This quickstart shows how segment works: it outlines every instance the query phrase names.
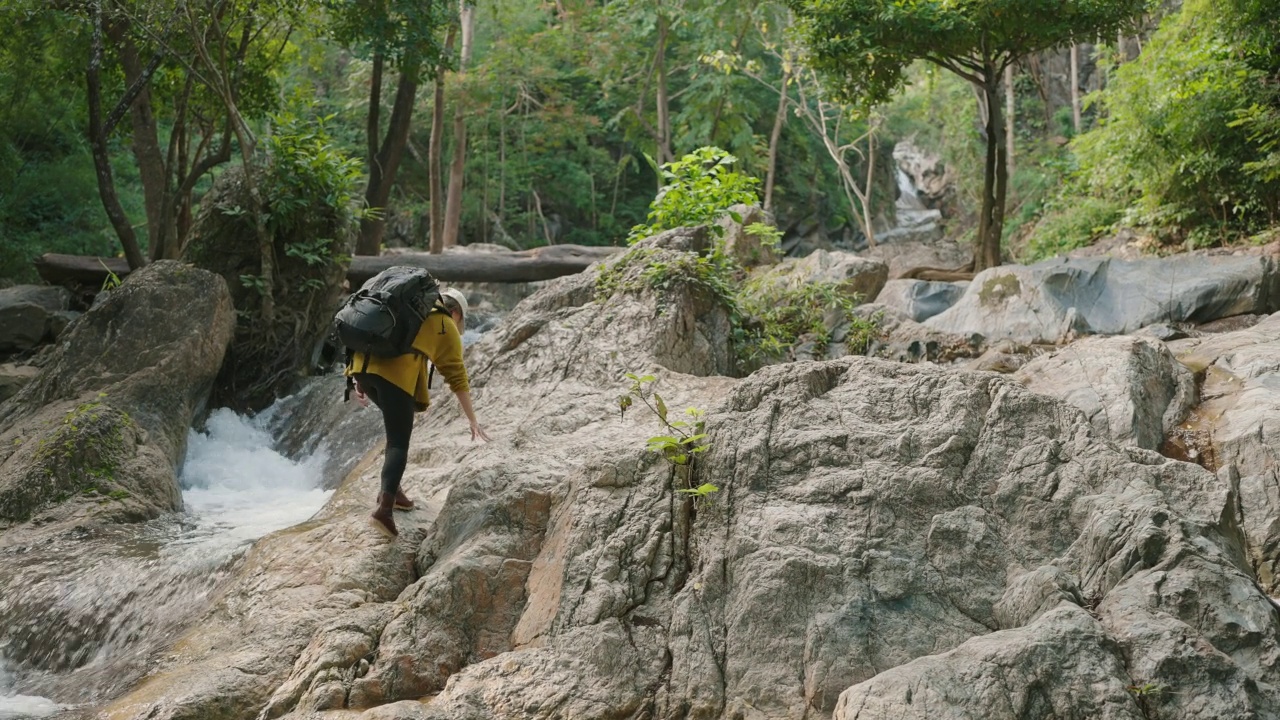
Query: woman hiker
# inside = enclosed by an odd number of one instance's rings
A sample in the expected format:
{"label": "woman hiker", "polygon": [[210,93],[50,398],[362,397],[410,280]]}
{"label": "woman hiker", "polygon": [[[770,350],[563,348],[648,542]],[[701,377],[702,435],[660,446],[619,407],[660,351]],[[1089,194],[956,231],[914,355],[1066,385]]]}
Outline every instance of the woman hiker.
{"label": "woman hiker", "polygon": [[414,352],[394,357],[368,356],[355,352],[345,372],[355,380],[357,400],[364,406],[371,399],[382,411],[386,437],[386,447],[377,506],[371,517],[374,526],[392,538],[397,535],[392,509],[410,510],[414,506],[399,487],[406,465],[415,412],[425,411],[429,404],[427,360],[437,368],[455,394],[469,422],[472,440],[488,441],[489,437],[478,423],[471,401],[468,376],[464,366],[461,334],[467,310],[465,295],[454,287],[441,291],[441,300],[423,322],[413,343]]}

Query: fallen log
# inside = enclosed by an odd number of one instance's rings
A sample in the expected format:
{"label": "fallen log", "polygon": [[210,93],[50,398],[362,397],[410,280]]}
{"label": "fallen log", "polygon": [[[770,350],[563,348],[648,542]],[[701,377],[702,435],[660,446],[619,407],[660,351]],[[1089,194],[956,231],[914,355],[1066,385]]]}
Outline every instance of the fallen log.
{"label": "fallen log", "polygon": [[[540,281],[581,272],[593,263],[619,252],[624,248],[569,245],[556,245],[515,252],[453,252],[435,255],[417,252],[392,253],[378,256],[357,256],[353,258],[347,276],[351,287],[358,287],[380,271],[395,265],[408,265],[427,269],[438,279],[445,282],[488,282],[511,283]],[[108,258],[47,253],[38,258],[34,263],[38,273],[46,282],[56,285],[72,284],[94,288],[101,287],[111,273],[122,279],[129,273],[128,263],[122,258]]]}
{"label": "fallen log", "polygon": [[388,267],[403,265],[425,268],[437,279],[447,282],[490,282],[513,283],[546,280],[583,271],[592,264],[624,249],[616,247],[596,247],[572,245],[555,245],[514,252],[459,252],[439,254],[417,253],[394,253],[377,256],[355,256],[346,276],[354,289],[367,280]]}

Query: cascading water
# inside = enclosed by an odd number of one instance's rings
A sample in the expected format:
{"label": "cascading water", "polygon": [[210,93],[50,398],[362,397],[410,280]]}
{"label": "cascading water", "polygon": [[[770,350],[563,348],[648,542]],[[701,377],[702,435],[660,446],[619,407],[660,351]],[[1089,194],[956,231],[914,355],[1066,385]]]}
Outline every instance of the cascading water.
{"label": "cascading water", "polygon": [[252,541],[268,533],[305,521],[321,508],[332,491],[320,488],[325,460],[323,447],[297,462],[274,451],[271,410],[251,420],[222,409],[209,416],[206,432],[191,432],[186,460],[181,476],[185,512],[144,524],[84,531],[87,535],[49,546],[19,548],[2,560],[22,576],[25,588],[14,597],[0,597],[0,720],[49,717],[69,707],[94,703],[119,693],[145,674],[155,653],[169,644],[208,608],[214,593]]}

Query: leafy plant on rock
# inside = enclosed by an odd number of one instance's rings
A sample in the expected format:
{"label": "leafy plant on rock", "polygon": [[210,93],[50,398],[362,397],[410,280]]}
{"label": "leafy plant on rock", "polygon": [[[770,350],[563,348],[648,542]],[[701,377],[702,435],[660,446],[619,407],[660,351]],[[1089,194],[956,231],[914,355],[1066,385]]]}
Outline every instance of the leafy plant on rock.
{"label": "leafy plant on rock", "polygon": [[678,491],[704,502],[709,502],[710,495],[720,490],[713,483],[704,483],[698,486],[692,484],[692,468],[698,455],[710,449],[703,411],[692,406],[684,411],[685,419],[672,419],[664,399],[651,387],[657,381],[654,376],[628,373],[625,377],[632,382],[627,393],[619,397],[619,410],[622,415],[638,401],[659,419],[666,433],[648,438],[647,449],[660,455],[675,468],[689,470],[683,473],[687,486]]}
{"label": "leafy plant on rock", "polygon": [[[642,239],[673,228],[695,226],[713,222],[730,213],[729,208],[738,204],[753,204],[758,202],[757,189],[760,183],[758,179],[731,169],[737,158],[720,148],[705,146],[672,162],[663,164],[658,170],[662,179],[662,188],[650,207],[647,225],[638,225],[633,228],[628,239],[633,244]],[[723,234],[723,228],[713,225],[713,231]]]}

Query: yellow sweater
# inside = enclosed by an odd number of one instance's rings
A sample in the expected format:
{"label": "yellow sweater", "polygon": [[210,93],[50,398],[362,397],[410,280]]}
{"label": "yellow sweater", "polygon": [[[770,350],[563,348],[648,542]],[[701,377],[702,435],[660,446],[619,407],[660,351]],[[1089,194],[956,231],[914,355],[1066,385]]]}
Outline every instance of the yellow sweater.
{"label": "yellow sweater", "polygon": [[364,372],[381,376],[412,395],[418,412],[426,410],[429,404],[427,359],[430,359],[454,392],[469,391],[469,380],[463,361],[463,351],[460,333],[449,314],[438,309],[431,312],[421,326],[413,343],[414,352],[394,357],[368,355],[368,365],[365,367],[366,355],[353,352],[352,359],[345,372],[348,376]]}

